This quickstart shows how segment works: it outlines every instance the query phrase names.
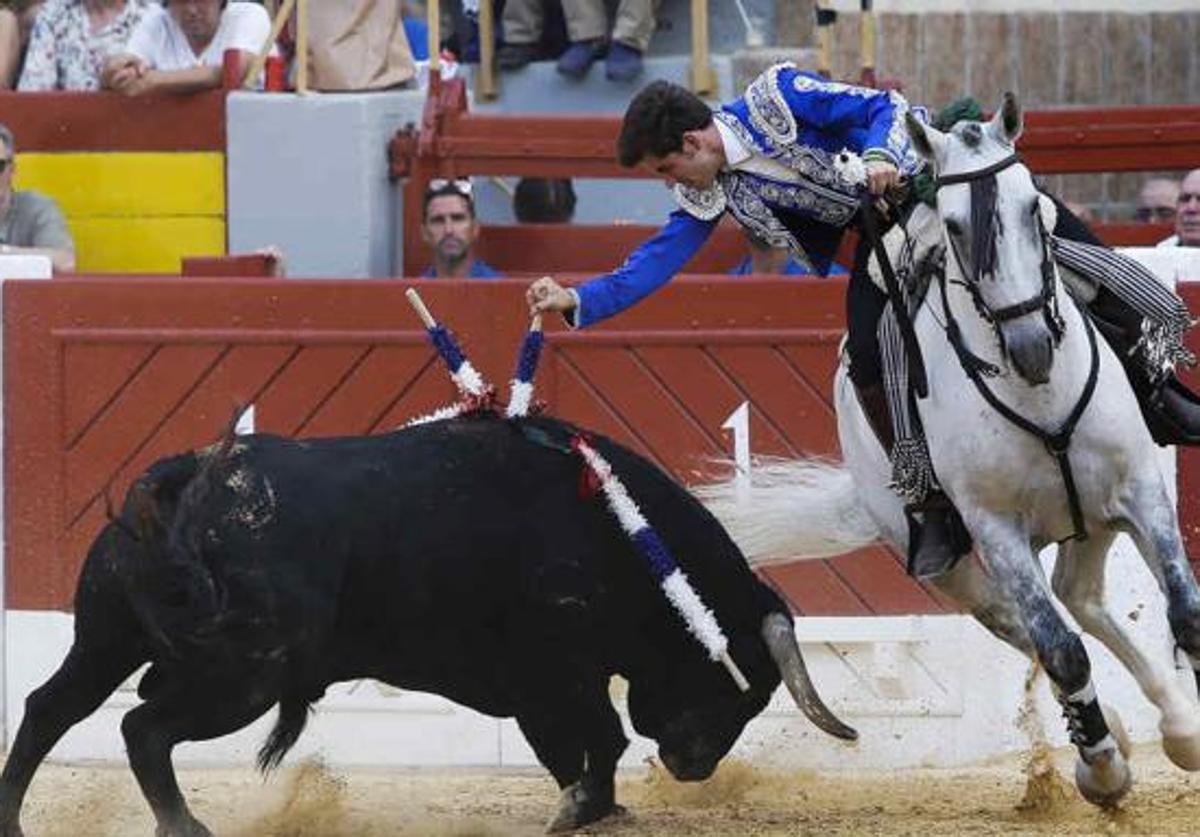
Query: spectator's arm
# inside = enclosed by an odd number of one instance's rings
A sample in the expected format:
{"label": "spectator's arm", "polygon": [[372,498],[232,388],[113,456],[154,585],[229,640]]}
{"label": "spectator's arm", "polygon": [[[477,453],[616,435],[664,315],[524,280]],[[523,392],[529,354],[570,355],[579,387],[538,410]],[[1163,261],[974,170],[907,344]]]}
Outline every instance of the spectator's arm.
{"label": "spectator's arm", "polygon": [[52,30],[44,16],[39,16],[34,23],[25,56],[23,69],[17,87],[18,91],[48,91],[57,89],[58,85],[57,58],[56,41]]}
{"label": "spectator's arm", "polygon": [[17,74],[21,61],[21,39],[19,18],[9,9],[0,7],[0,89],[10,90],[14,88],[17,82]]}
{"label": "spectator's arm", "polygon": [[220,87],[222,80],[222,68],[203,66],[185,69],[168,71],[149,69],[130,79],[120,87],[113,86],[115,90],[129,96],[139,96],[153,93],[186,94]]}

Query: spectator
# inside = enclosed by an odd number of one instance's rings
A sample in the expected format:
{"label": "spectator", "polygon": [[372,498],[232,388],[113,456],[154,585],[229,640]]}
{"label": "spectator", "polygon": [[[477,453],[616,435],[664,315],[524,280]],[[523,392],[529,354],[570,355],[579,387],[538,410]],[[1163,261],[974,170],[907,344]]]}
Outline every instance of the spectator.
{"label": "spectator", "polygon": [[1175,221],[1177,198],[1180,187],[1176,181],[1164,178],[1151,178],[1145,181],[1139,194],[1137,207],[1135,211],[1135,220],[1144,223]]}
{"label": "spectator", "polygon": [[423,208],[422,239],[433,249],[434,261],[421,275],[428,278],[474,278],[487,279],[501,277],[500,273],[473,254],[480,234],[480,226],[476,217],[471,184],[468,180],[432,179],[426,189]]}
{"label": "spectator", "polygon": [[55,273],[73,272],[75,268],[75,247],[62,214],[57,205],[48,197],[32,191],[13,191],[12,182],[16,167],[14,137],[5,125],[0,125],[0,217],[0,255],[19,254],[43,255],[49,257]]}
{"label": "spectator", "polygon": [[243,62],[250,62],[270,36],[271,22],[265,9],[256,2],[232,2],[227,4],[225,0],[166,0],[166,8],[151,7],[130,37],[125,51],[113,56],[105,66],[103,82],[105,87],[132,96],[156,92],[186,93],[215,88],[221,85],[224,53],[231,49],[243,52]]}
{"label": "spectator", "polygon": [[401,13],[401,5],[394,0],[322,0],[308,5],[310,31],[308,61],[310,87],[316,90],[333,91],[350,91],[394,88],[409,83],[417,73]]}
{"label": "spectator", "polygon": [[150,0],[46,0],[36,15],[17,88],[22,91],[76,90],[99,90],[104,66],[109,57],[124,50],[131,36],[141,21],[156,5]]}
{"label": "spectator", "polygon": [[[793,258],[789,249],[785,247],[775,247],[765,240],[743,227],[742,232],[747,243],[749,252],[734,268],[729,271],[729,275],[807,275],[813,273]],[[831,268],[830,273],[834,274],[840,271]]]}
{"label": "spectator", "polygon": [[562,3],[557,0],[506,0],[501,16],[501,30],[504,42],[496,54],[496,66],[503,71],[518,70],[532,61],[559,57],[566,47],[567,32]]}
{"label": "spectator", "polygon": [[[642,57],[648,45],[655,26],[654,15],[655,0],[620,0],[617,6],[615,23],[610,31],[604,0],[561,0],[570,43],[558,58],[557,70],[570,78],[583,79],[595,60],[607,54],[606,75],[609,80],[621,82],[631,81],[642,73]],[[502,17],[506,44],[496,56],[499,69],[511,70],[521,67],[537,57],[544,16],[543,0],[507,0]]]}
{"label": "spectator", "polygon": [[513,208],[516,219],[522,223],[569,223],[573,218],[576,202],[576,198],[571,179],[561,179],[526,177],[518,180],[513,197]]}
{"label": "spectator", "polygon": [[1090,207],[1086,204],[1075,201],[1064,201],[1064,205],[1081,221],[1090,227],[1094,224],[1096,220],[1095,216]]}
{"label": "spectator", "polygon": [[1175,224],[1175,234],[1160,242],[1159,246],[1200,247],[1200,167],[1189,172],[1180,183],[1177,189]]}
{"label": "spectator", "polygon": [[44,0],[0,0],[0,89],[15,89],[19,79],[32,28]]}

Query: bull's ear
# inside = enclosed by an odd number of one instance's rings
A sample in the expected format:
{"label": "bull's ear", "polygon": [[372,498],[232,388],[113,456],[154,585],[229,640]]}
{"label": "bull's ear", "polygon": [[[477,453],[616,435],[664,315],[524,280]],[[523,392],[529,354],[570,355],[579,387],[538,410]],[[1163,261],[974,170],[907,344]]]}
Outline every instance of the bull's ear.
{"label": "bull's ear", "polygon": [[154,483],[149,484],[144,480],[138,480],[127,495],[126,510],[132,520],[135,539],[145,543],[153,542],[162,532],[163,525],[155,492],[157,487]]}
{"label": "bull's ear", "polygon": [[1009,91],[1004,93],[1001,105],[992,119],[990,127],[995,137],[1011,145],[1015,144],[1023,129],[1023,115],[1017,99],[1014,93]]}
{"label": "bull's ear", "polygon": [[914,117],[911,112],[905,112],[905,123],[914,147],[922,157],[931,162],[936,162],[945,145],[946,139],[945,135],[931,126],[926,125]]}

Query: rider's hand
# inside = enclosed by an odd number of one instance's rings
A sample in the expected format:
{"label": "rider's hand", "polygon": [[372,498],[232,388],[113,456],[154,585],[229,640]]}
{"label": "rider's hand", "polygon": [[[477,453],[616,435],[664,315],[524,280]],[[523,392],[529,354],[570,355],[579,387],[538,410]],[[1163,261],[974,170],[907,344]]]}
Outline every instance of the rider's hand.
{"label": "rider's hand", "polygon": [[576,297],[551,278],[547,276],[537,280],[529,286],[525,295],[531,316],[545,311],[568,312],[576,307]]}
{"label": "rider's hand", "polygon": [[881,160],[871,160],[866,163],[867,183],[870,194],[877,196],[883,196],[888,189],[898,184],[899,180],[899,172],[896,166],[890,162]]}

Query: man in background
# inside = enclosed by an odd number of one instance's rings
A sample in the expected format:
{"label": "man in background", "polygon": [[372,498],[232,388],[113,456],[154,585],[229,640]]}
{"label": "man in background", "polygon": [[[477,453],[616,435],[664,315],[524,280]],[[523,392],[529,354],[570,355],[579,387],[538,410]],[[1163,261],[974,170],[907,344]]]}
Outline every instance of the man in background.
{"label": "man in background", "polygon": [[62,214],[55,202],[48,197],[32,191],[16,191],[11,188],[15,169],[15,145],[12,132],[0,123],[0,255],[43,255],[49,258],[55,273],[73,272],[75,268],[75,247]]}
{"label": "man in background", "polygon": [[489,265],[475,256],[474,250],[480,234],[480,226],[476,217],[470,180],[432,179],[427,187],[424,199],[421,233],[423,239],[433,250],[433,262],[421,275],[428,278],[445,278],[449,279],[476,278],[483,279],[498,278],[502,275]]}
{"label": "man in background", "polygon": [[1175,224],[1175,234],[1160,242],[1159,246],[1200,247],[1200,169],[1194,169],[1185,176],[1176,189]]}
{"label": "man in background", "polygon": [[221,85],[224,54],[228,49],[242,52],[243,66],[247,66],[270,36],[271,21],[262,5],[252,2],[227,2],[223,0],[168,0],[165,8],[154,7],[147,12],[131,35],[125,51],[115,55],[106,63],[102,80],[104,88],[133,96],[156,92],[187,93],[216,88]]}
{"label": "man in background", "polygon": [[1156,177],[1147,179],[1142,186],[1134,216],[1136,221],[1144,223],[1156,223],[1169,222],[1175,220],[1177,197],[1180,185],[1175,181],[1167,178]]}

